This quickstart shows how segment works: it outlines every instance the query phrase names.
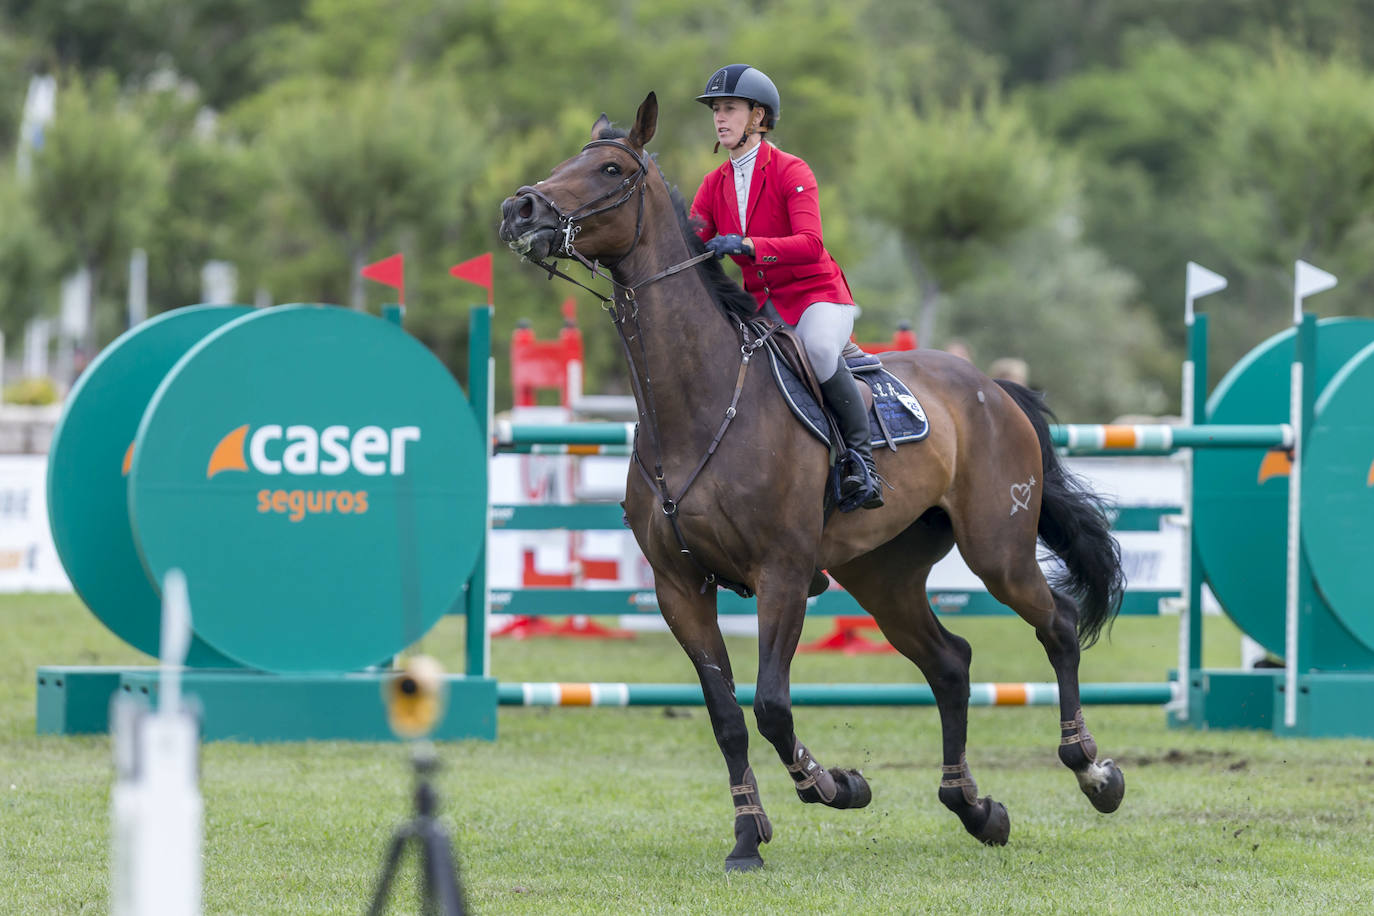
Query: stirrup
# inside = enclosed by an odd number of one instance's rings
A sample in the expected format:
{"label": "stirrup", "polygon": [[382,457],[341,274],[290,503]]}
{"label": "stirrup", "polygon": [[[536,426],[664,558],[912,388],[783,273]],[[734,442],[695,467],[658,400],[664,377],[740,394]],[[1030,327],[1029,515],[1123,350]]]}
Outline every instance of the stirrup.
{"label": "stirrup", "polygon": [[884,505],[882,490],[885,482],[875,469],[872,464],[855,450],[850,450],[843,460],[853,471],[839,477],[837,507],[841,512],[850,512],[861,508],[868,509],[878,508]]}

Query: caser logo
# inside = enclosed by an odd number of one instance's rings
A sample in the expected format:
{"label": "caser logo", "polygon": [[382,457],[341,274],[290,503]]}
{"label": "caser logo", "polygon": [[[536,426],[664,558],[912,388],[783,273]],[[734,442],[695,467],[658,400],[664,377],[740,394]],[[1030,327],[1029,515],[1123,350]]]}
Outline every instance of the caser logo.
{"label": "caser logo", "polygon": [[[351,470],[367,476],[400,476],[406,473],[407,446],[421,439],[420,427],[406,426],[387,429],[374,425],[359,427],[355,432],[346,426],[332,425],[320,430],[304,425],[263,425],[254,430],[247,423],[227,433],[212,450],[206,469],[206,480],[226,472],[256,472],[269,476],[339,476]],[[369,493],[365,490],[261,489],[257,493],[257,512],[286,515],[292,522],[299,522],[308,514],[366,514],[369,508]]]}
{"label": "caser logo", "polygon": [[367,476],[400,475],[405,473],[407,444],[420,441],[421,429],[415,426],[396,427],[388,430],[378,426],[364,426],[354,431],[343,425],[332,425],[320,430],[304,425],[283,426],[272,424],[259,427],[249,435],[250,425],[244,424],[225,435],[212,451],[206,471],[207,480],[222,472],[255,470],[266,475],[341,475],[352,469]]}

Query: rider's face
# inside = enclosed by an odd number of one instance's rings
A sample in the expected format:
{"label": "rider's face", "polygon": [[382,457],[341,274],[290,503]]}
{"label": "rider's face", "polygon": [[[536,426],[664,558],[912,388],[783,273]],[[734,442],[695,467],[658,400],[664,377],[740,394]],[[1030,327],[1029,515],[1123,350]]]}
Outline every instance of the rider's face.
{"label": "rider's face", "polygon": [[735,150],[745,133],[746,127],[751,125],[756,128],[763,117],[763,110],[752,108],[748,101],[735,98],[721,98],[710,101],[718,142],[733,154],[747,152],[747,149]]}

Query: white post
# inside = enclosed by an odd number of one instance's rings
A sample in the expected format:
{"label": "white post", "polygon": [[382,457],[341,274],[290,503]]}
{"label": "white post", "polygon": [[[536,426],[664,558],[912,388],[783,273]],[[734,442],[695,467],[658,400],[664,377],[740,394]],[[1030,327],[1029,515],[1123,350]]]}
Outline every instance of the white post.
{"label": "white post", "polygon": [[129,264],[129,285],[127,302],[128,318],[128,325],[131,329],[146,320],[147,314],[148,257],[145,249],[135,248],[131,254]]}
{"label": "white post", "polygon": [[181,703],[180,672],[191,640],[190,614],[185,577],[177,569],[164,576],[159,701],[156,711],[146,708],[130,695],[118,694],[112,710],[111,723],[117,778],[111,797],[112,838],[111,849],[111,911],[114,916],[194,916],[201,912],[203,805],[198,786],[199,727],[196,715]]}
{"label": "white post", "polygon": [[25,327],[22,361],[22,376],[26,378],[41,378],[49,375],[49,353],[53,323],[51,319],[37,318],[29,321]]}
{"label": "white post", "polygon": [[[1303,450],[1303,375],[1300,355],[1296,351],[1290,373],[1290,424],[1293,430],[1293,456],[1289,475],[1285,620],[1285,691],[1284,724],[1290,729],[1297,725],[1297,712],[1299,636],[1300,515]],[[1309,296],[1336,286],[1337,277],[1299,259],[1295,264],[1293,310],[1295,341],[1303,319],[1302,310],[1303,300]]]}
{"label": "white post", "polygon": [[[1187,685],[1190,656],[1190,620],[1193,613],[1201,614],[1201,608],[1194,609],[1190,606],[1191,562],[1191,544],[1194,536],[1192,510],[1193,488],[1193,449],[1182,450],[1184,464],[1183,525],[1186,533],[1183,554],[1182,582],[1184,591],[1180,605],[1178,651],[1178,676],[1180,688],[1176,716],[1180,721],[1187,721],[1190,714],[1189,693]],[[1186,263],[1185,290],[1185,326],[1191,328],[1195,321],[1194,300],[1226,288],[1228,282],[1226,278],[1192,261]],[[1181,415],[1185,426],[1194,425],[1198,419],[1194,416],[1193,405],[1197,382],[1194,362],[1186,353],[1182,371],[1182,406]]]}

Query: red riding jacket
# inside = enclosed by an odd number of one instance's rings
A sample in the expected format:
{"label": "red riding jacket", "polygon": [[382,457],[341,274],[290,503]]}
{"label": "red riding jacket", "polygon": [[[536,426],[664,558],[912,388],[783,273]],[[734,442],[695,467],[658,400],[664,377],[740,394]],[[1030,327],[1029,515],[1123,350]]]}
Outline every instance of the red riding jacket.
{"label": "red riding jacket", "polygon": [[810,167],[801,159],[763,141],[757,155],[750,183],[746,214],[747,233],[740,226],[732,165],[728,159],[705,176],[692,203],[692,214],[704,224],[698,232],[704,241],[718,234],[740,233],[752,240],[756,257],[731,256],[742,270],[745,289],[753,295],[761,308],[770,297],[782,318],[794,326],[808,306],[817,301],[850,304],[854,301],[844,274],[823,243],[817,183]]}

